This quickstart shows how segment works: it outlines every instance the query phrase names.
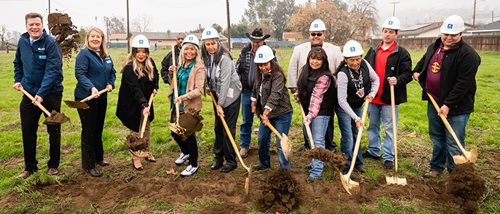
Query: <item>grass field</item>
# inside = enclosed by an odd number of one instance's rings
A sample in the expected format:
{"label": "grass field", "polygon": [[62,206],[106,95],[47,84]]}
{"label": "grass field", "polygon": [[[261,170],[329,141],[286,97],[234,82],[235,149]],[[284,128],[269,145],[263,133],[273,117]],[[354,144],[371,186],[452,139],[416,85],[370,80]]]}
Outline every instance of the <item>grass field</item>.
{"label": "grass field", "polygon": [[[73,206],[68,206],[63,210],[54,208],[62,203],[31,188],[42,185],[59,185],[73,181],[80,171],[80,134],[81,128],[77,111],[62,104],[62,111],[72,120],[62,125],[62,147],[61,170],[63,174],[56,179],[46,176],[46,173],[38,173],[22,182],[14,178],[23,170],[24,166],[19,110],[19,104],[22,94],[12,89],[14,52],[7,54],[3,51],[0,55],[0,147],[0,170],[0,198],[13,192],[19,195],[19,203],[8,208],[0,203],[0,213],[22,212],[35,213],[50,213],[54,210],[65,213],[76,213],[78,208]],[[476,170],[487,182],[487,192],[480,202],[479,213],[500,213],[500,188],[499,179],[495,178],[500,175],[498,157],[500,133],[500,77],[497,73],[500,69],[500,52],[481,52],[482,62],[476,77],[478,86],[475,105],[475,112],[471,115],[467,129],[467,147],[473,146],[478,147],[479,159],[476,165]],[[402,148],[400,164],[400,170],[408,176],[418,177],[428,170],[428,161],[430,157],[431,145],[427,131],[426,103],[421,100],[421,89],[415,81],[408,85],[408,102],[399,107],[399,142]],[[108,97],[108,108],[103,136],[105,155],[112,160],[129,160],[129,154],[122,145],[128,131],[115,116],[117,97],[121,76],[119,72],[126,57],[126,49],[114,49],[110,51],[117,71],[116,89]],[[167,86],[161,82],[159,93],[155,99],[156,118],[152,125],[152,148],[156,156],[176,156],[179,147],[171,141],[170,132],[167,127],[169,117],[167,95]],[[358,212],[367,213],[404,213],[408,212],[427,213],[440,212],[431,207],[419,207],[418,203],[403,204],[389,198],[382,198],[374,204],[368,205],[359,204]],[[212,144],[214,137],[212,126],[213,122],[213,111],[209,97],[204,97],[202,113],[205,126],[200,133],[200,162],[210,163],[212,159]],[[48,156],[48,137],[44,126],[39,126],[37,154],[40,172],[46,172]],[[63,100],[72,100],[76,80],[74,76],[74,60],[64,64],[64,91]],[[294,102],[294,111],[290,136],[295,148],[302,146],[301,122],[298,105]],[[180,213],[192,213],[200,210],[200,207],[193,207],[192,201],[187,201],[184,205],[180,206],[161,201],[154,204],[152,210],[162,212],[176,206]],[[277,56],[282,67],[286,70],[293,49],[277,49]],[[376,180],[384,175],[380,168],[370,167],[376,164],[367,160],[367,177]],[[158,67],[167,50],[157,50],[151,53]],[[424,52],[418,51],[410,51],[415,65]],[[339,131],[335,122],[335,142],[340,143]],[[298,213],[308,213],[314,211],[302,207]],[[252,137],[252,146],[256,146],[257,137]],[[84,213],[92,212],[92,209],[77,211]],[[126,202],[121,205],[125,207],[134,205]],[[233,57],[237,57],[240,52],[234,51]],[[212,201],[203,206],[212,206]],[[203,171],[196,176],[204,176]],[[255,213],[258,211],[252,210],[247,212]],[[65,199],[70,204],[72,199]],[[255,119],[254,126],[259,123]],[[367,147],[365,142],[363,148]]]}

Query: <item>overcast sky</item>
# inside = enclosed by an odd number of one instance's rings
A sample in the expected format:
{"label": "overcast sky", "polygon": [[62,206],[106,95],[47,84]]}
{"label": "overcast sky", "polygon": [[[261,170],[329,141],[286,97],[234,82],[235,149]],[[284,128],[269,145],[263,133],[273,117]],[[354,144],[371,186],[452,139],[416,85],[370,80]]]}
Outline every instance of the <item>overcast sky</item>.
{"label": "overcast sky", "polygon": [[[187,31],[196,28],[199,24],[203,27],[217,23],[226,28],[226,0],[129,0],[131,22],[136,17],[145,16],[149,17],[152,31]],[[463,17],[466,22],[472,23],[473,0],[376,0],[379,18],[379,24],[393,12],[393,5],[389,2],[396,2],[396,16],[401,19],[403,26],[410,26],[415,24],[441,20],[452,14],[457,14]],[[72,18],[73,24],[79,27],[99,26],[104,29],[103,16],[113,16],[126,17],[126,0],[51,0],[51,11],[59,10],[69,14]],[[9,31],[15,30],[21,32],[25,32],[24,15],[29,12],[38,12],[46,17],[48,10],[48,0],[0,0],[0,25],[5,25]],[[500,0],[477,0],[477,9],[476,22],[487,23],[491,22],[492,11],[496,11],[495,20],[500,20]],[[230,0],[231,23],[238,23],[247,5],[247,0]],[[296,4],[302,4],[308,0],[296,0]]]}

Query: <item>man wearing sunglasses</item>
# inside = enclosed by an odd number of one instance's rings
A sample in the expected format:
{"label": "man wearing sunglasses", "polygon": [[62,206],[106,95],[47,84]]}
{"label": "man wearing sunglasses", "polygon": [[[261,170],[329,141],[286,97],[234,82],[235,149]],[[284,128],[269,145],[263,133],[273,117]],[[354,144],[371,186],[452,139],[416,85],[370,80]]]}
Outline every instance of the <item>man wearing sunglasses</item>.
{"label": "man wearing sunglasses", "polygon": [[476,88],[476,83],[475,76],[481,61],[480,57],[474,49],[463,41],[462,37],[462,33],[465,29],[463,20],[460,16],[452,15],[445,20],[440,28],[441,36],[435,43],[430,45],[425,54],[417,64],[413,71],[413,78],[419,82],[423,89],[422,100],[429,100],[428,93],[434,97],[440,109],[438,113],[430,101],[428,104],[427,109],[429,132],[430,139],[433,145],[432,157],[430,161],[430,171],[425,174],[424,177],[432,178],[440,176],[447,166],[448,171],[453,170],[455,164],[453,160],[452,156],[461,154],[459,149],[440,118],[439,114],[444,115],[450,124],[457,136],[461,144],[465,147],[465,129],[470,115],[474,110],[474,103]]}
{"label": "man wearing sunglasses", "polygon": [[[297,97],[295,94],[297,90],[297,79],[299,78],[302,68],[307,62],[307,56],[312,47],[322,47],[327,54],[330,72],[334,73],[337,68],[343,60],[343,57],[340,48],[330,43],[325,42],[326,34],[325,36],[326,27],[324,21],[317,19],[311,23],[309,31],[310,31],[309,42],[301,44],[295,47],[289,63],[287,80],[289,89],[294,96]],[[333,141],[333,121],[334,115],[330,115],[329,125],[325,137],[325,148],[331,150],[336,150],[336,145]],[[304,136],[305,140],[305,147],[309,149],[309,144],[306,136]],[[336,100],[336,97],[331,98]]]}
{"label": "man wearing sunglasses", "polygon": [[[162,62],[161,75],[164,82],[164,83],[169,84],[170,84],[170,82],[168,74],[169,73],[168,69],[172,64],[172,51],[171,51],[163,58]],[[176,63],[178,63],[179,54],[181,49],[181,44],[184,39],[186,36],[187,35],[182,32],[178,34],[176,38],[176,44],[174,47],[175,51],[175,55]]]}

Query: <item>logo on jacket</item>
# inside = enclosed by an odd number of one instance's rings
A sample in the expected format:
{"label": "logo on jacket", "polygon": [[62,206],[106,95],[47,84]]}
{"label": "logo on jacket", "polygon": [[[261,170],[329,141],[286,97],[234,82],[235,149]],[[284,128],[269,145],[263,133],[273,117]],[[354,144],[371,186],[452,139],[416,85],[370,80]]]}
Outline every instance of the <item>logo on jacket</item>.
{"label": "logo on jacket", "polygon": [[431,67],[431,71],[434,73],[438,73],[440,70],[440,66],[439,62],[433,62]]}

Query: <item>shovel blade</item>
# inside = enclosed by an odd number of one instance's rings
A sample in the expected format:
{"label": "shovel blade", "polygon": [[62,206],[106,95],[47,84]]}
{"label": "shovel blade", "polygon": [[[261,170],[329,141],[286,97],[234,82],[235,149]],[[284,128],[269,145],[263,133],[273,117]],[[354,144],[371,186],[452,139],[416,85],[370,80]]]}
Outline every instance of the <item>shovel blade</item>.
{"label": "shovel blade", "polygon": [[401,185],[407,185],[407,181],[406,178],[401,178],[394,176],[386,176],[386,183],[390,185],[390,184]]}
{"label": "shovel blade", "polygon": [[67,106],[71,108],[84,109],[88,109],[89,107],[87,103],[83,102],[75,101],[66,100],[64,101]]}
{"label": "shovel blade", "polygon": [[453,161],[454,159],[455,164],[475,163],[478,157],[477,153],[477,149],[476,148],[472,148],[470,152],[466,151],[465,152],[465,156],[463,155],[457,155],[453,156]]}
{"label": "shovel blade", "polygon": [[51,116],[46,117],[43,123],[49,125],[55,125],[64,123],[69,121],[70,120],[64,113],[60,113],[54,110],[53,109],[50,115]]}
{"label": "shovel blade", "polygon": [[341,182],[342,186],[346,192],[350,195],[352,195],[349,190],[348,183],[347,185],[347,180],[345,179],[343,174],[339,171],[338,170],[339,176],[339,178]]}
{"label": "shovel blade", "polygon": [[359,183],[350,179],[351,178],[346,176],[348,175],[343,175],[343,177],[346,183],[347,189],[349,190],[349,194],[352,190],[354,192],[358,192],[360,190]]}
{"label": "shovel blade", "polygon": [[180,136],[183,136],[185,133],[186,131],[187,130],[179,126],[174,123],[169,123],[168,126],[170,130]]}
{"label": "shovel blade", "polygon": [[288,161],[290,156],[292,155],[293,151],[292,146],[289,141],[287,136],[283,133],[281,139],[281,148],[286,160]]}

